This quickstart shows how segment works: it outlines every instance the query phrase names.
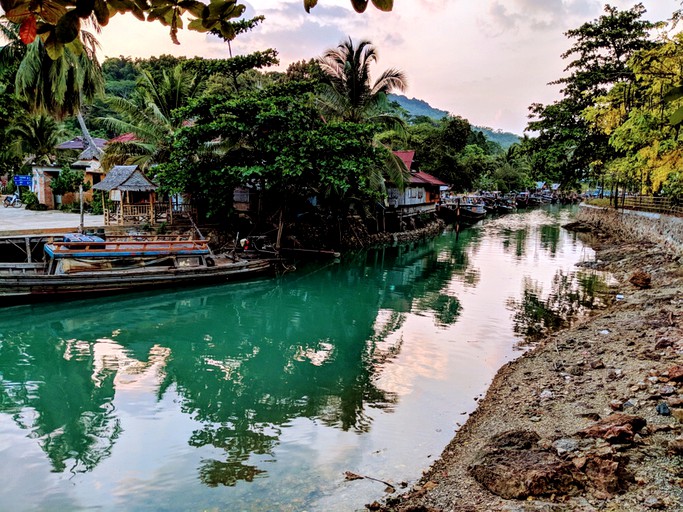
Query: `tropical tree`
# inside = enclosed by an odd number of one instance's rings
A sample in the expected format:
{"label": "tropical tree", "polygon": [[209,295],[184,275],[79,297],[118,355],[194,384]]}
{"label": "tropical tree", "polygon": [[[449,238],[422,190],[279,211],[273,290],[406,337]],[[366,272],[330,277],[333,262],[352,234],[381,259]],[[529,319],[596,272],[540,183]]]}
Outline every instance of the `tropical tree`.
{"label": "tropical tree", "polygon": [[80,38],[69,43],[61,54],[53,59],[49,55],[47,48],[40,37],[24,47],[20,42],[21,30],[17,30],[17,25],[6,21],[3,25],[3,37],[8,43],[0,49],[0,60],[11,66],[17,66],[14,81],[14,92],[27,110],[35,114],[44,122],[44,116],[49,115],[59,121],[69,116],[76,116],[79,126],[87,145],[90,157],[100,158],[101,154],[89,132],[82,114],[83,103],[91,101],[103,91],[103,82],[101,69],[95,57],[98,44],[92,33],[80,31]]}
{"label": "tropical tree", "polygon": [[505,193],[512,191],[518,191],[527,189],[531,183],[530,175],[531,165],[528,157],[522,152],[520,144],[512,144],[505,153],[498,155],[492,163],[493,169],[491,176],[495,189]]}
{"label": "tropical tree", "polygon": [[370,64],[378,59],[377,51],[369,41],[363,40],[356,46],[350,38],[334,48],[327,50],[318,61],[325,76],[323,89],[319,97],[319,103],[323,112],[328,118],[350,122],[379,122],[389,124],[396,124],[401,122],[396,116],[388,113],[390,108],[386,95],[394,90],[404,91],[407,85],[404,73],[396,69],[385,70],[375,82],[371,82],[370,71]]}
{"label": "tropical tree", "polygon": [[[327,50],[318,61],[324,76],[317,98],[319,107],[325,119],[332,121],[355,123],[364,123],[401,129],[405,126],[403,120],[394,113],[387,99],[387,94],[395,89],[402,91],[406,88],[407,82],[403,72],[393,68],[384,71],[375,82],[371,82],[370,71],[370,64],[377,61],[377,51],[369,41],[362,41],[356,46],[350,37],[335,48]],[[375,141],[385,156],[385,164],[383,168],[373,168],[374,175],[369,177],[370,182],[375,184],[380,192],[385,192],[385,183],[383,174],[400,189],[404,188],[409,180],[409,171],[401,160],[389,150]]]}
{"label": "tropical tree", "polygon": [[101,69],[96,59],[97,41],[91,32],[80,31],[81,38],[71,42],[57,58],[51,58],[42,39],[38,38],[28,45],[22,45],[21,34],[16,24],[7,21],[2,24],[2,35],[7,44],[0,48],[0,58],[3,65],[17,65],[14,83],[14,93],[24,101],[30,111],[38,113],[48,113],[59,120],[79,113],[82,103],[91,101],[103,91],[103,82]]}
{"label": "tropical tree", "polygon": [[[604,163],[604,174],[613,185],[620,184],[622,188],[643,193],[661,192],[669,177],[678,171],[683,163],[683,143],[679,127],[670,121],[676,118],[681,102],[678,92],[683,79],[683,36],[678,34],[652,48],[636,53],[628,63],[636,78],[635,85],[617,83],[591,107],[584,111],[584,117],[597,126],[609,139],[609,145],[617,152],[617,157]],[[627,104],[624,90],[627,86],[634,90]]]}
{"label": "tropical tree", "polygon": [[570,59],[566,69],[568,75],[554,82],[562,86],[563,98],[550,105],[534,104],[530,107],[530,121],[526,130],[538,135],[532,143],[535,152],[543,153],[543,166],[552,176],[553,180],[568,185],[588,176],[591,169],[601,169],[602,163],[615,157],[614,148],[609,145],[606,134],[582,115],[585,109],[592,106],[615,84],[624,83],[625,104],[628,108],[633,97],[635,77],[628,65],[629,59],[637,52],[654,46],[649,33],[656,25],[644,19],[645,9],[641,3],[630,9],[622,11],[607,5],[603,16],[567,32],[567,36],[576,42],[562,55],[562,59]]}
{"label": "tropical tree", "polygon": [[[227,40],[235,38],[235,28],[230,20],[241,17],[246,8],[235,0],[213,0],[207,5],[197,0],[156,0],[151,3],[129,0],[43,0],[39,2],[32,0],[0,0],[0,5],[10,21],[21,25],[21,38],[26,45],[33,42],[38,38],[42,39],[51,58],[58,59],[66,48],[81,36],[83,20],[90,21],[100,26],[107,25],[111,17],[118,13],[130,13],[140,20],[155,21],[170,27],[170,36],[174,43],[179,44],[177,34],[179,29],[183,27],[183,18],[191,18],[187,28],[198,31],[217,33]],[[373,5],[382,11],[390,11],[393,6],[393,0],[371,0]],[[368,4],[368,0],[351,0],[352,5],[357,12],[364,12]],[[304,7],[307,12],[317,4],[319,0],[304,0]]]}
{"label": "tropical tree", "polygon": [[174,116],[174,111],[187,105],[189,100],[197,96],[201,90],[196,74],[184,70],[182,64],[177,64],[170,72],[162,71],[160,79],[156,80],[150,71],[146,70],[141,71],[136,91],[130,98],[108,97],[108,105],[122,117],[109,117],[99,120],[116,133],[133,134],[127,138],[108,144],[102,163],[106,169],[118,164],[138,164],[144,169],[154,164],[166,161],[169,151],[168,140],[183,123],[183,119]]}
{"label": "tropical tree", "polygon": [[375,130],[372,125],[322,120],[314,105],[311,84],[285,81],[259,90],[245,92],[239,95],[205,96],[180,111],[181,118],[192,118],[195,122],[183,126],[176,134],[168,162],[155,170],[163,187],[170,191],[186,191],[192,193],[194,200],[210,215],[220,220],[232,210],[232,191],[236,186],[249,185],[263,194],[262,206],[264,218],[283,210],[303,212],[313,208],[308,199],[316,196],[318,208],[331,213],[335,217],[344,215],[351,204],[371,204],[380,199],[371,181],[375,169],[381,167],[381,149],[371,143]]}
{"label": "tropical tree", "polygon": [[8,131],[8,135],[14,138],[16,154],[24,155],[24,164],[48,165],[55,160],[54,152],[55,146],[63,139],[63,127],[47,114],[38,113],[19,117]]}

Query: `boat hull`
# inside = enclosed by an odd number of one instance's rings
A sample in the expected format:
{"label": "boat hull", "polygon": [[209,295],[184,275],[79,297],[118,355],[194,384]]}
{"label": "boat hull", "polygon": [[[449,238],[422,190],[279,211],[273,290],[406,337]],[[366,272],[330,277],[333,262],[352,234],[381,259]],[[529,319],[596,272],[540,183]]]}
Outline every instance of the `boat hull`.
{"label": "boat hull", "polygon": [[5,306],[32,302],[99,295],[106,295],[130,291],[164,288],[220,284],[274,274],[275,269],[274,262],[269,260],[239,260],[222,263],[218,262],[213,266],[183,267],[173,268],[157,267],[126,270],[87,272],[58,275],[51,275],[29,272],[10,274],[0,273],[0,305]]}

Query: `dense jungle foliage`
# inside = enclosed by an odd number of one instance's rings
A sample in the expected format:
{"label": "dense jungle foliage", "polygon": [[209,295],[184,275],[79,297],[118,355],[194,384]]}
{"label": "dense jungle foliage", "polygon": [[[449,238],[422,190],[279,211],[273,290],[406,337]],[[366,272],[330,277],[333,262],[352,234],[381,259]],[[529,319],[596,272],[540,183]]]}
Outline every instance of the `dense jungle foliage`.
{"label": "dense jungle foliage", "polygon": [[[79,27],[73,41],[56,53],[44,36],[27,43],[21,24],[5,19],[0,26],[5,43],[0,49],[0,175],[25,174],[32,163],[64,161],[53,146],[82,133],[112,140],[101,159],[105,168],[124,163],[138,163],[159,182],[166,193],[190,193],[207,219],[220,220],[232,214],[232,190],[239,185],[262,191],[271,214],[284,207],[301,209],[313,206],[329,215],[372,209],[385,198],[387,183],[403,187],[409,175],[392,156],[392,150],[415,150],[415,167],[451,184],[455,191],[482,189],[508,191],[526,189],[538,181],[558,183],[567,190],[599,185],[602,190],[682,196],[680,126],[683,121],[683,37],[673,30],[680,13],[672,14],[672,21],[653,23],[644,20],[645,8],[640,4],[624,11],[606,5],[603,16],[567,32],[566,75],[557,79],[562,97],[551,105],[532,104],[526,136],[505,150],[460,116],[450,115],[439,120],[408,112],[388,94],[404,90],[406,78],[399,69],[370,75],[378,61],[376,48],[368,41],[344,41],[321,56],[291,64],[284,73],[268,70],[279,61],[276,49],[218,60],[161,56],[149,59],[109,58],[100,65],[95,57],[96,37]],[[258,29],[264,17],[247,20],[230,17],[215,34],[228,42],[243,32]],[[373,2],[378,8],[391,8],[391,2]]]}

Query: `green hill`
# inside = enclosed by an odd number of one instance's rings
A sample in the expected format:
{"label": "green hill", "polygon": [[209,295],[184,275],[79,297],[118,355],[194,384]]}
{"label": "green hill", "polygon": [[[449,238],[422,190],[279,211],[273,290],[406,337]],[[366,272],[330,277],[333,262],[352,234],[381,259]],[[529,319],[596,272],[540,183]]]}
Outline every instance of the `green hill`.
{"label": "green hill", "polygon": [[[402,95],[390,94],[388,96],[389,101],[395,101],[413,117],[424,116],[437,120],[447,116],[449,112],[435,108],[424,101],[416,98],[408,98]],[[472,129],[482,132],[487,139],[497,143],[504,149],[506,149],[515,143],[519,142],[520,138],[518,135],[500,130],[495,130],[488,127],[481,127],[472,125]]]}
{"label": "green hill", "polygon": [[437,109],[431,106],[425,101],[415,98],[410,99],[403,95],[389,94],[388,97],[389,101],[395,101],[413,117],[424,116],[437,120],[438,120],[450,114],[446,111]]}

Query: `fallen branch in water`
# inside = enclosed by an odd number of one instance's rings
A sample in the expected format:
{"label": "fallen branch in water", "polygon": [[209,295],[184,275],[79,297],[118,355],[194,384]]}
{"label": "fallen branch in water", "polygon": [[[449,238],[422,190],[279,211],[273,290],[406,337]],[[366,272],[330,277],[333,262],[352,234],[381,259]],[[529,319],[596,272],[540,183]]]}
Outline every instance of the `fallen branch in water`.
{"label": "fallen branch in water", "polygon": [[361,475],[348,471],[344,473],[346,480],[350,481],[362,479],[366,479],[374,481],[385,484],[387,487],[384,492],[391,493],[395,492],[396,488],[395,486],[383,480],[368,476]]}

